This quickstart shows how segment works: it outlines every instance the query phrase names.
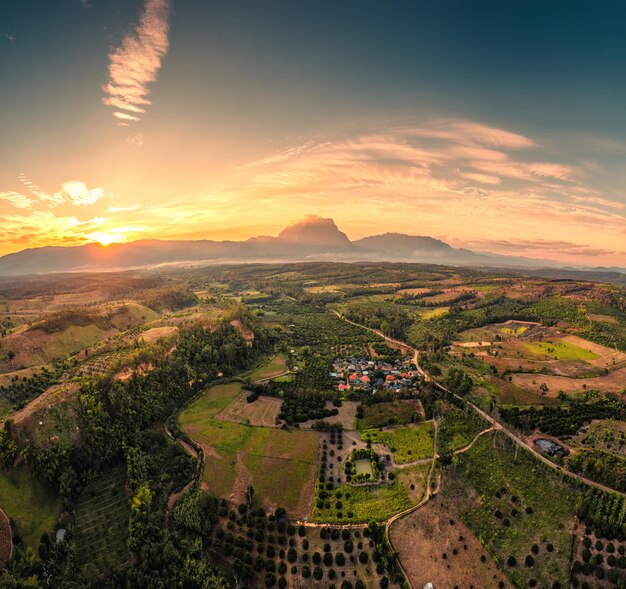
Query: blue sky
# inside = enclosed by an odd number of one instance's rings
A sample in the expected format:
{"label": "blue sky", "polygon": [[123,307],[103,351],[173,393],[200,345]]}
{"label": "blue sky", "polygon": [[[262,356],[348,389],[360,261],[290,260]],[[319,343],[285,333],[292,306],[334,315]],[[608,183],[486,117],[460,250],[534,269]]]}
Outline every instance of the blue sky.
{"label": "blue sky", "polygon": [[626,229],[623,162],[626,151],[626,5],[621,2],[345,1],[43,0],[0,0],[0,105],[0,215],[8,231],[0,239],[0,253],[34,245],[181,236],[237,239],[260,233],[274,233],[289,221],[310,213],[332,216],[351,238],[390,230],[432,235],[478,249],[558,258],[573,263],[626,264]]}

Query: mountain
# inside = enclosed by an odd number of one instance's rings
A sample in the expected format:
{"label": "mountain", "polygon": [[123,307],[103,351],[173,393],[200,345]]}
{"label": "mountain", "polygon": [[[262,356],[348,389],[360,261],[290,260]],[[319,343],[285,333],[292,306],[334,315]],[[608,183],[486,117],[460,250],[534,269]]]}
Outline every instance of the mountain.
{"label": "mountain", "polygon": [[[396,233],[387,233],[350,241],[346,234],[340,230],[332,219],[309,216],[286,227],[277,237],[268,236],[256,237],[243,241],[186,240],[143,240],[106,246],[94,243],[69,247],[57,246],[28,249],[0,257],[0,276],[10,276],[41,273],[100,270],[115,270],[183,263],[195,264],[221,262],[262,261],[298,261],[330,259],[341,261],[395,261],[512,268],[563,268],[563,264],[553,261],[501,255],[455,248],[440,240],[426,236],[413,236]],[[606,274],[626,272],[626,269],[607,269]],[[596,269],[596,274],[603,274],[602,269]]]}
{"label": "mountain", "polygon": [[289,226],[282,230],[277,238],[280,242],[299,245],[329,248],[351,249],[352,244],[346,234],[339,230],[334,221],[329,218],[323,218],[315,216],[310,216]]}

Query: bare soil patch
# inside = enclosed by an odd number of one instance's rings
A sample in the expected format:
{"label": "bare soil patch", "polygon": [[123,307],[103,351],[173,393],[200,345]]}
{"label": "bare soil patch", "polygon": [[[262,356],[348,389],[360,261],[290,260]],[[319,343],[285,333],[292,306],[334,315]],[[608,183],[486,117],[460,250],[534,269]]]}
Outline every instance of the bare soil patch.
{"label": "bare soil patch", "polygon": [[440,494],[419,509],[396,521],[391,527],[390,534],[393,545],[398,551],[401,562],[405,569],[413,587],[421,587],[430,582],[437,588],[451,588],[455,586],[495,589],[502,580],[507,588],[512,587],[503,573],[499,571],[494,561],[469,529],[461,521],[453,499],[449,499]]}
{"label": "bare soil patch", "polygon": [[[338,415],[327,417],[324,420],[330,423],[341,423],[344,430],[354,430],[356,426],[356,411],[359,403],[354,401],[343,401],[342,406],[338,408]],[[331,401],[327,401],[326,405],[330,410],[334,407]]]}
{"label": "bare soil patch", "polygon": [[589,378],[569,378],[561,376],[557,376],[540,374],[515,374],[511,375],[513,384],[518,387],[535,392],[539,391],[539,387],[544,383],[548,386],[547,396],[555,397],[561,390],[567,393],[580,393],[590,390],[599,390],[604,392],[617,393],[623,392],[626,387],[626,367],[612,372],[607,375]]}

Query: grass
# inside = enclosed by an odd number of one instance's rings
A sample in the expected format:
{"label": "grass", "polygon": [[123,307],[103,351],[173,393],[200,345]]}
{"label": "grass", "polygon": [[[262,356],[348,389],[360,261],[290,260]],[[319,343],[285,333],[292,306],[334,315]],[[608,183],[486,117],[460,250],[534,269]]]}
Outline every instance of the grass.
{"label": "grass", "polygon": [[[430,464],[423,464],[395,470],[395,479],[391,483],[372,486],[352,486],[348,484],[341,485],[333,491],[327,491],[328,495],[324,500],[324,507],[320,508],[316,506],[313,512],[313,520],[318,522],[335,523],[351,523],[368,522],[372,520],[382,521],[418,503],[423,496]],[[318,482],[316,490],[316,500],[320,497],[321,489]],[[341,508],[337,510],[337,501],[341,501]]]}
{"label": "grass", "polygon": [[42,534],[53,530],[61,509],[61,502],[59,497],[34,478],[26,466],[22,465],[13,469],[8,473],[0,470],[0,505],[10,519],[14,520],[18,531],[26,545],[36,550]]}
{"label": "grass", "polygon": [[88,486],[83,492],[77,502],[76,515],[75,542],[78,560],[81,566],[101,571],[105,571],[123,564],[128,558],[127,540],[130,511],[129,498],[124,487],[126,479],[124,466],[113,468]]}
{"label": "grass", "polygon": [[[539,587],[551,587],[553,582],[558,580],[563,588],[568,586],[569,559],[573,518],[578,492],[560,482],[526,451],[517,452],[507,444],[503,447],[494,447],[492,434],[480,438],[469,451],[459,456],[459,463],[454,473],[463,495],[467,499],[464,520],[518,587],[527,587],[531,578],[537,579]],[[538,554],[534,555],[535,565],[527,568],[523,563],[535,543],[539,546]],[[517,566],[508,566],[507,561],[510,555],[517,559]],[[549,542],[555,549],[551,552],[546,550]]]}
{"label": "grass", "polygon": [[282,373],[286,370],[286,358],[284,354],[277,354],[268,362],[251,373],[249,378],[253,382],[274,377]]}
{"label": "grass", "polygon": [[[329,500],[330,508],[314,508],[313,517],[315,521],[331,523],[352,522],[368,522],[372,520],[382,521],[401,511],[408,508],[413,504],[406,487],[397,481],[389,484],[374,486],[353,487],[349,485],[341,485],[332,492],[329,492]],[[341,501],[341,512],[336,507],[337,501]],[[351,512],[352,517],[348,517]]]}
{"label": "grass", "polygon": [[570,343],[563,340],[557,340],[553,341],[537,341],[525,343],[524,347],[533,354],[541,356],[549,356],[558,360],[591,360],[596,359],[600,356],[592,352]]}
{"label": "grass", "polygon": [[393,453],[396,463],[402,464],[421,459],[428,458],[433,456],[433,442],[434,428],[432,422],[425,422],[418,425],[399,428],[388,431],[372,430],[365,430],[360,437],[367,442],[368,438],[372,443],[379,443],[388,446]]}
{"label": "grass", "polygon": [[424,320],[428,320],[446,315],[449,311],[450,307],[446,306],[441,307],[420,309],[418,312],[419,317]]}
{"label": "grass", "polygon": [[241,391],[241,383],[213,386],[179,415],[180,427],[205,448],[205,465],[203,480],[209,490],[219,496],[229,496],[236,489],[238,479],[245,475],[249,476],[257,496],[264,504],[284,506],[289,512],[298,509],[305,488],[313,478],[315,473],[319,440],[319,432],[297,430],[289,431],[275,428],[257,427],[222,421],[214,417]]}
{"label": "grass", "polygon": [[440,425],[438,436],[438,450],[440,454],[448,453],[462,448],[468,445],[477,434],[487,427],[487,423],[473,413],[468,415],[462,410],[456,407],[451,407],[446,413]]}

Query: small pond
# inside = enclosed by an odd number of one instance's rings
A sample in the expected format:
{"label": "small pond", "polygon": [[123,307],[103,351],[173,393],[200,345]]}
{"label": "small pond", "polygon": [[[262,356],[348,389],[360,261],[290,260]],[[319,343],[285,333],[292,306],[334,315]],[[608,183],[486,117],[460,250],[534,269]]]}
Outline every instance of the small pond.
{"label": "small pond", "polygon": [[355,470],[357,475],[364,474],[368,474],[373,475],[371,460],[368,458],[361,458],[356,460],[354,464],[355,466]]}

